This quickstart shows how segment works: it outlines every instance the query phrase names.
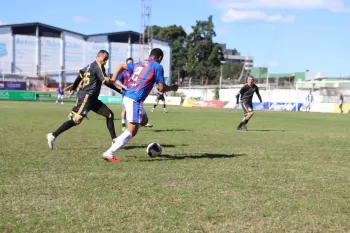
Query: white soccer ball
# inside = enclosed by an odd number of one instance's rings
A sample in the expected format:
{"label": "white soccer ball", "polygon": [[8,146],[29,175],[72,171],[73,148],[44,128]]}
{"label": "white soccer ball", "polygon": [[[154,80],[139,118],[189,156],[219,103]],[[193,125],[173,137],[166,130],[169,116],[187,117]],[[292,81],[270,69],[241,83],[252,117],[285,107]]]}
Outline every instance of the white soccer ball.
{"label": "white soccer ball", "polygon": [[161,155],[162,151],[162,148],[160,144],[156,143],[150,143],[147,147],[146,151],[149,156],[152,157],[156,157],[160,155]]}

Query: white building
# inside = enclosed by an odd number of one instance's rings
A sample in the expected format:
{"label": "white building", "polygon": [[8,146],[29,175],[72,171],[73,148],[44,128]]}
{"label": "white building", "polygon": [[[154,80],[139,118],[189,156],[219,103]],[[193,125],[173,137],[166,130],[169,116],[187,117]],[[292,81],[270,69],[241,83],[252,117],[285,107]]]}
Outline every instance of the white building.
{"label": "white building", "polygon": [[223,62],[229,64],[235,63],[239,63],[243,65],[244,63],[244,68],[247,70],[251,70],[251,69],[253,66],[254,61],[252,56],[243,56],[235,49],[228,49],[226,48],[226,44],[221,44],[222,50],[224,57],[225,61]]}
{"label": "white building", "polygon": [[[111,57],[106,65],[107,73],[112,73],[117,65],[121,63],[125,63],[126,58],[131,57],[138,62],[140,58],[140,33],[129,31],[91,35],[86,35],[55,27],[40,23],[25,23],[27,24],[0,25],[0,73],[11,74],[20,74],[30,76],[49,76],[51,80],[58,82],[65,82],[69,83],[74,81],[77,75],[78,70],[84,67],[95,59],[97,52],[102,49],[109,51]],[[164,53],[164,58],[162,62],[164,69],[164,76],[170,83],[171,71],[171,48],[168,43],[154,38],[152,42],[154,48],[157,47],[162,49]]]}

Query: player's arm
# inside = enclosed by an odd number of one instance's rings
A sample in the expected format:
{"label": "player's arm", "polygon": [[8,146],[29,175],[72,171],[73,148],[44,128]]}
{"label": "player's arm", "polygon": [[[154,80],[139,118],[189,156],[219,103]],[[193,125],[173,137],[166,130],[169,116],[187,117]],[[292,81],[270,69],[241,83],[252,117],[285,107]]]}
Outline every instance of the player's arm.
{"label": "player's arm", "polygon": [[126,64],[122,64],[118,65],[114,72],[112,76],[111,81],[114,82],[118,79],[116,78],[119,77],[122,73],[124,70],[128,70],[128,68]]}
{"label": "player's arm", "polygon": [[124,84],[123,86],[122,80],[127,78],[125,74],[123,73],[125,72],[121,73],[118,77],[116,81],[116,85],[120,87],[124,90],[128,89],[127,88]]}
{"label": "player's arm", "polygon": [[179,86],[175,85],[169,86],[165,84],[164,79],[164,71],[162,66],[160,65],[158,66],[156,66],[154,72],[155,70],[155,74],[156,82],[158,85],[158,90],[163,93],[171,91],[177,91],[178,87]]}
{"label": "player's arm", "polygon": [[263,102],[261,96],[259,92],[259,89],[256,85],[256,91],[255,91],[259,99],[260,103],[262,103]]}
{"label": "player's arm", "polygon": [[82,71],[79,71],[79,74],[75,80],[71,88],[70,87],[70,91],[74,91],[72,92],[76,91],[81,82],[83,78]]}
{"label": "player's arm", "polygon": [[111,89],[121,94],[122,94],[122,91],[119,89],[113,84],[106,82],[103,84],[105,85]]}

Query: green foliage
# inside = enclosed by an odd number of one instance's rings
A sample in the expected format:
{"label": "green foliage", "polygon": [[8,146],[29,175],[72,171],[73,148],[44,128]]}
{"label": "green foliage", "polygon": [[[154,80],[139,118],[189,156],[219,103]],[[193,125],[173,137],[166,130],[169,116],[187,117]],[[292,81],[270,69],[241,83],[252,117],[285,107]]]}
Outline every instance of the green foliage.
{"label": "green foliage", "polygon": [[214,43],[213,39],[216,35],[214,29],[214,25],[212,21],[212,16],[210,16],[207,21],[197,21],[195,26],[192,27],[193,31],[191,34],[189,34],[187,39],[188,53],[187,55],[190,75],[194,77],[202,77],[211,79],[215,79],[218,74],[218,68],[220,65],[223,58],[222,48],[221,48],[220,44]]}
{"label": "green foliage", "polygon": [[238,63],[235,63],[231,64],[223,64],[222,74],[224,79],[238,79],[243,68],[243,64]]}

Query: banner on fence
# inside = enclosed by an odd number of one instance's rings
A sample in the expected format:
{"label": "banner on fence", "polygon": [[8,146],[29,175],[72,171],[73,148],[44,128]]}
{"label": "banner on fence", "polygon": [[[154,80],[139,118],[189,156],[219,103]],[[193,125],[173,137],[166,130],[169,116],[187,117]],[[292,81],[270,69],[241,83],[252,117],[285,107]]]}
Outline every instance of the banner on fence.
{"label": "banner on fence", "polygon": [[5,82],[0,82],[0,90],[26,90],[26,82],[7,81],[3,81]]}
{"label": "banner on fence", "polygon": [[[181,97],[165,96],[165,103],[168,105],[181,105]],[[144,102],[144,104],[155,104],[156,102],[156,100],[157,96],[151,95],[153,96],[148,96]]]}
{"label": "banner on fence", "polygon": [[[56,101],[58,93],[56,92],[47,92],[43,91],[45,92],[36,92],[36,100],[41,101]],[[64,98],[64,101],[67,102],[75,102],[76,100],[76,98],[75,100],[77,92],[76,94],[75,92],[71,98]]]}
{"label": "banner on fence", "polygon": [[199,107],[216,108],[224,108],[225,104],[221,101],[217,100],[209,100],[205,101],[195,101],[192,106],[193,107]]}
{"label": "banner on fence", "polygon": [[[334,112],[336,106],[340,107],[339,106],[338,104],[330,103],[313,103],[310,108],[310,112],[328,113],[330,113]],[[300,108],[299,110],[303,112],[307,111],[306,110],[306,105],[303,104]],[[340,113],[340,110],[339,111]]]}
{"label": "banner on fence", "polygon": [[303,104],[301,103],[295,104],[297,103],[293,103],[275,102],[271,102],[269,108],[270,111],[296,111],[300,109]]}
{"label": "banner on fence", "polygon": [[29,91],[0,91],[0,100],[35,100],[36,97],[35,92]]}
{"label": "banner on fence", "polygon": [[100,96],[97,98],[103,102],[103,103],[108,104],[122,104],[122,96]]}
{"label": "banner on fence", "polygon": [[184,101],[183,106],[186,107],[192,107],[192,105],[197,101],[195,100],[186,98]]}

